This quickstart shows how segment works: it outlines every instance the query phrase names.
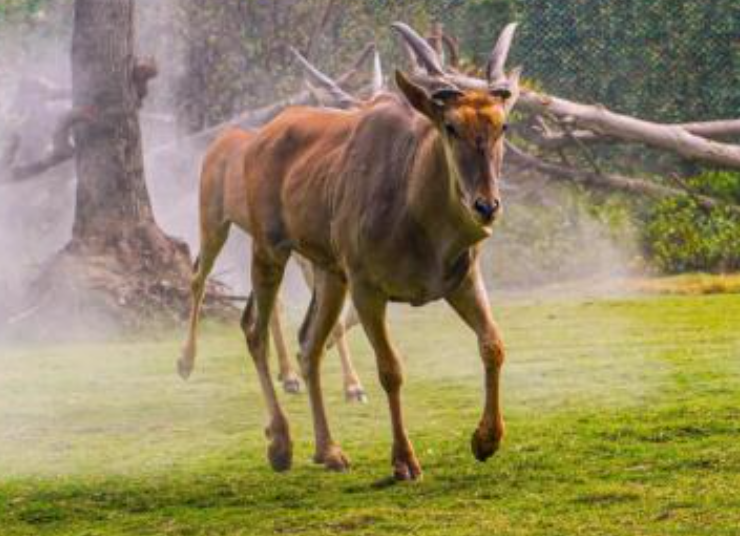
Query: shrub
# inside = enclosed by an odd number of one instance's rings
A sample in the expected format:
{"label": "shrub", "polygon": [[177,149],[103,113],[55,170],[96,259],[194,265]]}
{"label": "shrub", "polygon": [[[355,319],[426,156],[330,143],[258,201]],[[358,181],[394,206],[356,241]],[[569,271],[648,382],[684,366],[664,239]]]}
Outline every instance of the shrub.
{"label": "shrub", "polygon": [[[707,209],[700,206],[692,196],[686,195],[663,200],[655,204],[649,212],[644,228],[644,245],[649,259],[662,271],[669,273],[692,271],[726,272],[740,270],[740,214],[730,209],[728,205]],[[727,172],[712,172],[703,174],[688,181],[689,185],[698,192],[720,198],[728,203],[740,203],[740,174]]]}

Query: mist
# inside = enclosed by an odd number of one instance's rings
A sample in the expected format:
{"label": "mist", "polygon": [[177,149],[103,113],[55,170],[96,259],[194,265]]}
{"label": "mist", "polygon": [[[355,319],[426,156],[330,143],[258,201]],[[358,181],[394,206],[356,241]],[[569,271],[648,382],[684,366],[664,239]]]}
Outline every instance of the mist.
{"label": "mist", "polygon": [[[17,462],[19,473],[60,474],[100,470],[104,453],[89,458],[74,445],[103,435],[113,438],[117,461],[105,463],[105,472],[129,471],[144,430],[151,441],[162,440],[176,452],[191,452],[172,439],[180,422],[194,429],[204,424],[223,401],[202,386],[184,387],[174,373],[177,345],[154,334],[147,351],[162,357],[149,366],[143,356],[132,357],[121,343],[114,326],[106,317],[80,314],[81,321],[70,327],[68,313],[95,306],[88,302],[63,304],[63,314],[42,325],[26,322],[33,311],[28,296],[45,263],[70,240],[74,213],[76,180],[72,160],[24,183],[0,185],[0,341],[14,356],[4,365],[5,394],[0,399],[0,417],[4,454]],[[628,254],[599,220],[583,211],[554,210],[541,203],[514,199],[507,205],[507,213],[484,252],[484,271],[496,296],[500,291],[535,297],[552,292],[552,283],[571,282],[568,292],[575,292],[580,282],[609,279],[625,273]],[[209,140],[194,142],[176,120],[178,83],[183,75],[185,44],[172,23],[177,0],[139,5],[138,22],[139,55],[157,57],[159,70],[140,113],[148,188],[157,222],[168,234],[187,241],[192,257],[198,250],[198,188],[200,163]],[[49,147],[51,128],[70,103],[63,99],[49,101],[22,88],[26,80],[40,78],[57,88],[70,88],[69,34],[49,36],[44,21],[63,19],[71,27],[71,4],[62,2],[51,12],[38,15],[38,23],[20,34],[0,40],[0,57],[16,59],[0,65],[0,141],[19,132],[22,142],[18,155],[23,162],[39,159]],[[234,295],[243,296],[249,292],[250,243],[244,233],[234,228],[211,276],[227,285]],[[280,300],[288,316],[287,328],[290,347],[295,349],[295,332],[310,296],[298,269],[290,264]],[[423,377],[454,377],[478,374],[474,360],[461,367],[462,351],[460,357],[417,371]],[[112,424],[105,412],[90,407],[90,401],[109,411],[121,411],[136,401],[131,414]],[[235,364],[230,364],[234,377],[218,376],[226,391],[242,380]],[[177,407],[159,407],[160,390],[177,401]],[[569,197],[555,188],[549,188],[555,205]],[[170,463],[164,457],[148,461],[149,466],[160,469]],[[206,375],[210,360],[223,360],[211,350],[203,358]],[[163,386],[156,375],[172,369],[171,381]],[[410,308],[394,305],[393,314],[405,318]],[[548,381],[538,378],[545,385],[535,397],[554,392]],[[13,394],[13,382],[23,386],[22,398]],[[541,228],[542,213],[550,220],[550,230]],[[354,341],[364,340],[359,329],[352,334]],[[29,365],[38,371],[32,379],[27,376]],[[256,425],[260,412],[249,415]],[[227,424],[224,433],[230,433],[234,423]],[[233,337],[241,336],[234,322]],[[137,410],[146,417],[131,417]],[[470,340],[464,348],[474,351]]]}
{"label": "mist", "polygon": [[[551,291],[554,284],[578,293],[579,285],[613,290],[613,285],[605,284],[631,272],[636,249],[634,237],[627,232],[618,237],[604,222],[578,208],[575,213],[515,199],[507,203],[507,214],[484,250],[484,271],[493,289],[533,294]],[[158,58],[159,75],[154,79],[140,115],[143,138],[147,183],[156,219],[165,232],[186,241],[194,257],[198,247],[198,186],[200,162],[209,140],[193,143],[177,121],[177,91],[184,71],[186,43],[174,24],[177,0],[169,0],[138,5],[137,28],[139,55]],[[27,310],[29,286],[43,269],[44,263],[70,240],[75,201],[75,165],[70,161],[24,183],[0,185],[0,247],[4,253],[0,265],[0,324],[13,325],[22,321]],[[12,135],[21,134],[20,161],[37,160],[48,148],[52,126],[68,104],[64,99],[46,100],[23,88],[29,80],[42,79],[57,88],[70,88],[69,34],[55,35],[47,31],[49,22],[62,20],[71,29],[71,3],[64,2],[38,14],[29,27],[0,39],[0,56],[10,59],[0,64],[0,140],[9,140]],[[234,228],[213,272],[213,277],[226,284],[236,296],[249,292],[249,238]],[[309,294],[296,268],[290,266],[281,299],[295,317],[301,314]],[[554,193],[550,207],[568,199],[568,195],[551,188]],[[85,326],[81,326],[77,338],[85,338]],[[100,325],[90,335],[100,336]],[[55,332],[46,326],[43,332]]]}

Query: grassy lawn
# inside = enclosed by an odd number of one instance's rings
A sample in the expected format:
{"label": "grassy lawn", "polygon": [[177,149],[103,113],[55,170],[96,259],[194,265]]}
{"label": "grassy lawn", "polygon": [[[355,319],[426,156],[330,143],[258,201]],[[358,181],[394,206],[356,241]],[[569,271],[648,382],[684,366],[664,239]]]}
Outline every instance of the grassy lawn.
{"label": "grassy lawn", "polygon": [[445,306],[393,311],[394,336],[407,361],[405,400],[410,432],[426,473],[422,483],[387,486],[378,483],[389,474],[389,423],[369,347],[358,329],[350,340],[371,400],[367,406],[348,405],[343,401],[337,356],[327,355],[325,384],[334,433],[353,462],[352,472],[332,475],[311,464],[311,432],[306,395],[283,399],[292,421],[295,444],[294,470],[274,475],[265,461],[264,410],[255,375],[236,326],[206,326],[195,376],[186,384],[173,373],[180,333],[103,345],[71,345],[0,348],[0,535],[62,534],[75,535],[321,534],[540,535],[740,534],[740,295],[710,295],[597,300],[510,300],[494,307],[509,348],[504,384],[508,434],[503,449],[485,465],[473,460],[468,439],[477,422],[482,400],[481,369],[473,337]]}

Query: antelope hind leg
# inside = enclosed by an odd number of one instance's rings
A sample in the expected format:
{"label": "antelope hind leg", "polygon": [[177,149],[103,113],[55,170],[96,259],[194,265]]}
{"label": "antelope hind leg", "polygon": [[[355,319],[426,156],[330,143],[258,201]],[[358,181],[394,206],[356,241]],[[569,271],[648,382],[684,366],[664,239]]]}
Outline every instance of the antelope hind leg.
{"label": "antelope hind leg", "polygon": [[298,376],[292,368],[283,329],[282,318],[282,313],[279,298],[276,302],[271,319],[270,328],[277,355],[279,366],[279,370],[278,379],[282,384],[284,392],[291,394],[298,394],[302,388]]}
{"label": "antelope hind leg", "polygon": [[186,342],[183,347],[181,356],[177,362],[177,368],[179,375],[186,380],[191,374],[193,369],[197,350],[197,335],[200,312],[205,291],[206,280],[212,269],[214,264],[228,237],[229,231],[229,223],[217,227],[213,230],[201,231],[201,245],[199,254],[193,266],[193,275],[191,283],[191,307],[189,319],[189,328]]}
{"label": "antelope hind leg", "polygon": [[333,330],[332,337],[336,343],[337,351],[339,355],[342,368],[343,384],[346,402],[350,402],[367,403],[368,399],[364,388],[354,367],[349,346],[346,339],[346,332],[344,320],[344,314],[342,318],[338,321]]}

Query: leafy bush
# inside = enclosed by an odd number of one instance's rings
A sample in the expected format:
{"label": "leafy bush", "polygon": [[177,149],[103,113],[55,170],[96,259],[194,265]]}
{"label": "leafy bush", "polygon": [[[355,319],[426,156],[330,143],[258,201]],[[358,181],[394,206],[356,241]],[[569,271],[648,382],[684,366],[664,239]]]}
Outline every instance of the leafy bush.
{"label": "leafy bush", "polygon": [[736,172],[718,171],[710,171],[688,180],[689,185],[699,193],[718,198],[728,203],[740,204],[740,173]]}
{"label": "leafy bush", "polygon": [[[687,195],[663,200],[655,204],[649,212],[643,232],[646,253],[651,261],[662,271],[670,273],[697,271],[726,272],[740,270],[740,215],[726,206],[719,206],[712,209],[701,207],[693,197]],[[689,185],[699,193],[711,195],[732,203],[740,203],[740,173],[712,172],[703,174],[688,181]]]}

